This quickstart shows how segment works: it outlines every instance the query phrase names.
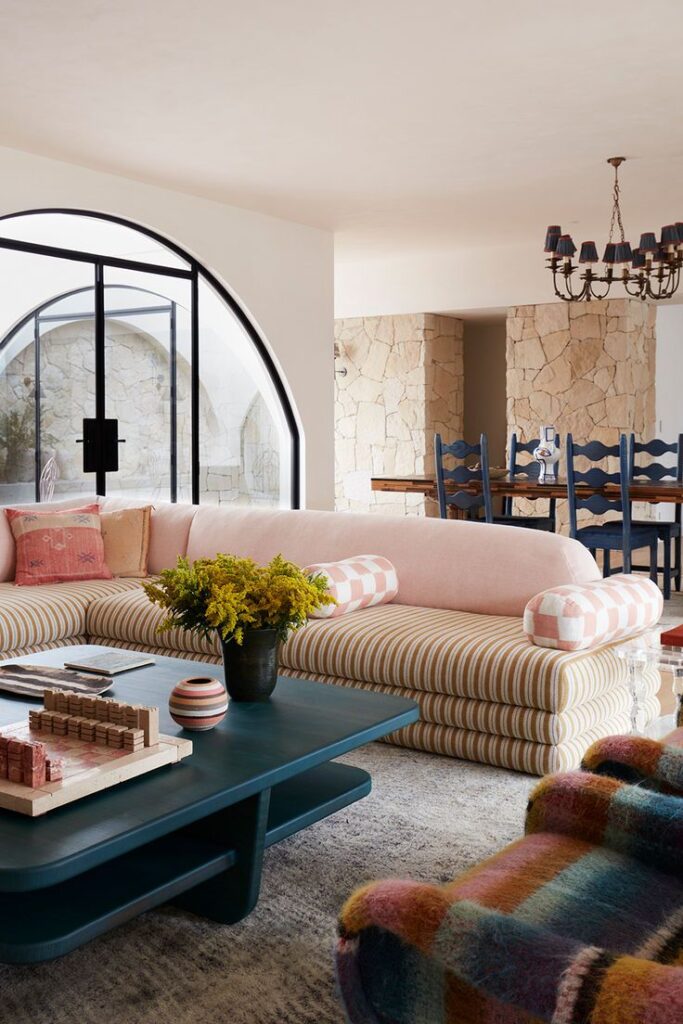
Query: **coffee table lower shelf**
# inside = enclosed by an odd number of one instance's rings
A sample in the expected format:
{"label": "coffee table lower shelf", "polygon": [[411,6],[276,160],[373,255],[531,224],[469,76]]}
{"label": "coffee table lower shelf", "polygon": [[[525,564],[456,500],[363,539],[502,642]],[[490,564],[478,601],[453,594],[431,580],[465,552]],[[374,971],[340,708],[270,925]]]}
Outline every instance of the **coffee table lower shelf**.
{"label": "coffee table lower shelf", "polygon": [[240,920],[252,909],[258,898],[263,850],[369,794],[371,777],[361,769],[332,762],[316,767],[186,827],[131,850],[88,871],[51,886],[18,892],[0,892],[0,961],[7,963],[31,963],[62,956],[89,940],[150,909],[169,902],[227,924]]}

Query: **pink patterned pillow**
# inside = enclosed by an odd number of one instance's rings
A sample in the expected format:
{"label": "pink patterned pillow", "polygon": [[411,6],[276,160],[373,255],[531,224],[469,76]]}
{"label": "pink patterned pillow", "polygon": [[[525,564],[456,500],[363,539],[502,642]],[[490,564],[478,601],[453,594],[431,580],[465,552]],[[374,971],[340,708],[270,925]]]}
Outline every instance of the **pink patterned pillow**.
{"label": "pink patterned pillow", "polygon": [[654,626],[662,615],[663,599],[658,587],[645,576],[621,574],[597,581],[559,586],[539,593],[527,603],[523,620],[524,630],[532,643],[538,646],[566,651],[583,650],[633,635]]}
{"label": "pink patterned pillow", "polygon": [[303,571],[310,575],[321,574],[328,578],[328,591],[336,600],[338,604],[325,606],[313,613],[312,617],[317,618],[337,617],[351,611],[392,601],[398,593],[398,582],[395,568],[388,559],[377,555],[361,555],[338,561],[309,565]]}
{"label": "pink patterned pillow", "polygon": [[5,510],[16,544],[16,568],[15,583],[20,586],[93,579],[111,579],[112,575],[104,559],[104,550],[98,504],[91,504],[81,508],[59,511],[25,510],[9,508]]}

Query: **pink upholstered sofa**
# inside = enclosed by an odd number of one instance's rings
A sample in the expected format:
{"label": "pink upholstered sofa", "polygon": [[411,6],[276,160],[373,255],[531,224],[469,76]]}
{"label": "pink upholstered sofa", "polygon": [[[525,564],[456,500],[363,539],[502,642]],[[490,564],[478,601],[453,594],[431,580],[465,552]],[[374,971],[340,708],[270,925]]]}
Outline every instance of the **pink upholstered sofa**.
{"label": "pink upholstered sofa", "polygon": [[[325,620],[313,620],[281,649],[282,674],[414,697],[421,707],[421,721],[392,736],[392,743],[541,774],[576,767],[588,745],[602,736],[629,730],[629,699],[613,644],[583,653],[564,653],[530,645],[521,626],[526,602],[541,589],[599,578],[597,565],[582,544],[558,535],[475,523],[340,513],[158,504],[152,513],[149,572],[154,575],[183,555],[193,559],[225,551],[265,561],[278,552],[301,565],[362,554],[382,554],[395,564],[401,590],[392,603]],[[218,646],[183,631],[157,633],[161,612],[149,603],[136,578],[18,588],[13,583],[14,542],[4,516],[0,516],[0,654],[5,658],[51,647],[87,642],[218,662]],[[658,676],[652,674],[646,703],[649,716],[658,715]],[[104,511],[143,503],[105,497],[100,503]]]}

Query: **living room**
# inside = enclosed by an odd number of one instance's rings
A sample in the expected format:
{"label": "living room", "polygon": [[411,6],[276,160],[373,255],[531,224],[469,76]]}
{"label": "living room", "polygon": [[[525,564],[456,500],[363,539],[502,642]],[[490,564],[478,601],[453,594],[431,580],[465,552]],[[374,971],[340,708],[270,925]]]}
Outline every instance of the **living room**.
{"label": "living room", "polygon": [[539,2],[322,4],[309,1],[88,3],[2,5],[0,179],[0,1019],[23,1024],[205,1024],[426,1024],[679,1022],[683,1017],[683,568],[681,561],[683,492],[681,132],[674,128],[683,12],[674,0],[650,9],[631,0],[553,9]]}

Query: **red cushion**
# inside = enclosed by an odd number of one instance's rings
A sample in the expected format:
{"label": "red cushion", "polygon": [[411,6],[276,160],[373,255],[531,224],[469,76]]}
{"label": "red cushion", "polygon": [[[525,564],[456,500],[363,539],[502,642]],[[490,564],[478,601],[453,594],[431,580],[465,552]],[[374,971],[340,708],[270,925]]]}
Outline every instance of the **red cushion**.
{"label": "red cushion", "polygon": [[98,503],[80,508],[60,511],[25,510],[9,508],[5,510],[16,544],[16,568],[15,583],[19,585],[32,585],[93,579],[111,579],[112,575],[105,562]]}

